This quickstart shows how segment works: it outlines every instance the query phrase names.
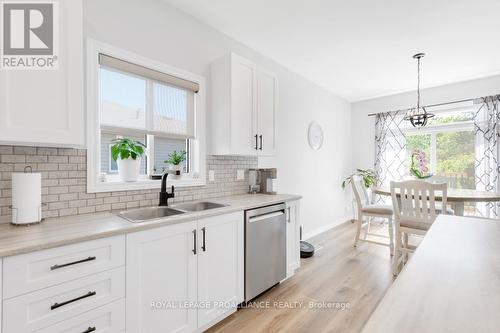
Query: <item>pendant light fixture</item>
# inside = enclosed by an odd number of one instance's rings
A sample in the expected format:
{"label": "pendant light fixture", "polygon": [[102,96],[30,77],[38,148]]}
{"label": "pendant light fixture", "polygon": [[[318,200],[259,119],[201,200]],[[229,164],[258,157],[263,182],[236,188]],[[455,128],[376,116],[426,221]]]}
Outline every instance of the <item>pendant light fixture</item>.
{"label": "pendant light fixture", "polygon": [[428,113],[425,109],[420,103],[420,66],[421,60],[425,55],[425,53],[418,53],[413,56],[414,59],[417,59],[417,103],[416,107],[409,110],[408,111],[404,119],[409,120],[413,127],[420,128],[426,126],[428,119],[434,117],[434,114]]}

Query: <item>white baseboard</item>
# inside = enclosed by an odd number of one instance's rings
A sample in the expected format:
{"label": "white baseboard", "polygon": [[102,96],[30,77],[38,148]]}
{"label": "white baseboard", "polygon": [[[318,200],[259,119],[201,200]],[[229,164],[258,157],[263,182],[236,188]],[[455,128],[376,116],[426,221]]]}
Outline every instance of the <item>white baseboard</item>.
{"label": "white baseboard", "polygon": [[350,222],[352,221],[352,216],[347,216],[342,218],[341,218],[334,221],[330,223],[315,229],[306,233],[302,235],[302,240],[307,240],[311,238],[329,230],[343,223]]}

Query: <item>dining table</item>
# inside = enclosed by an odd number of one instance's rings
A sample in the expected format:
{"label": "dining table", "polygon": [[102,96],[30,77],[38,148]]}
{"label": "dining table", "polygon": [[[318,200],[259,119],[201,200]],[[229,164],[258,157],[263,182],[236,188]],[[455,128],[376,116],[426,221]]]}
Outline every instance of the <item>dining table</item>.
{"label": "dining table", "polygon": [[[463,216],[464,214],[465,202],[496,202],[500,201],[500,193],[484,191],[469,189],[464,189],[448,188],[447,193],[447,201],[452,207],[456,216]],[[376,186],[371,189],[372,193],[377,194],[383,196],[391,196],[391,192],[390,187],[386,186]],[[442,200],[441,196],[437,195],[435,197],[436,201],[440,201]],[[395,194],[399,197],[399,192]]]}
{"label": "dining table", "polygon": [[494,220],[446,215],[439,215],[427,234],[380,302],[363,329],[362,333],[400,333],[404,332],[427,333],[496,333],[500,331],[500,248],[500,223]]}

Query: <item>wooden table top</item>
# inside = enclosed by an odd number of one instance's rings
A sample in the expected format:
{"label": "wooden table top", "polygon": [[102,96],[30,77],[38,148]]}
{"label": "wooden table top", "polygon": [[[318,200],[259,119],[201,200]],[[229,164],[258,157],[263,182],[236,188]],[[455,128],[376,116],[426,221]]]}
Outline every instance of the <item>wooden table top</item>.
{"label": "wooden table top", "polygon": [[388,291],[364,327],[363,333],[387,333],[396,332],[443,333],[498,332],[500,325],[500,269],[500,222],[492,220],[444,215],[439,215],[417,250]]}
{"label": "wooden table top", "polygon": [[[500,201],[500,193],[482,191],[467,189],[459,189],[449,188],[447,192],[447,202],[493,202]],[[371,192],[381,195],[388,196],[392,195],[389,187],[373,187]],[[440,196],[436,196],[436,200],[441,200]]]}

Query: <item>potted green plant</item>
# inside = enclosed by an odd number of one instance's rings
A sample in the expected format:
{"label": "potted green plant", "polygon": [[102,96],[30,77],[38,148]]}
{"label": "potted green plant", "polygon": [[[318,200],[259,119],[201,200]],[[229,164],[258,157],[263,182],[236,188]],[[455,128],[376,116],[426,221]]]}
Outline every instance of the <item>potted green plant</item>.
{"label": "potted green plant", "polygon": [[342,185],[342,189],[346,189],[345,188],[351,181],[351,177],[355,175],[362,177],[364,185],[366,188],[370,188],[371,186],[375,185],[377,178],[376,180],[376,175],[374,171],[369,169],[356,169],[356,172],[350,175],[343,180]]}
{"label": "potted green plant", "polygon": [[163,161],[169,165],[169,170],[174,171],[176,175],[180,175],[182,170],[182,165],[180,164],[186,160],[186,156],[187,154],[185,150],[178,152],[175,149],[173,152],[168,155],[168,160]]}
{"label": "potted green plant", "polygon": [[146,146],[142,143],[128,138],[118,138],[112,141],[113,145],[111,148],[112,158],[117,162],[118,172],[122,180],[126,182],[132,182],[137,181],[140,171],[140,166],[142,157],[145,153]]}

